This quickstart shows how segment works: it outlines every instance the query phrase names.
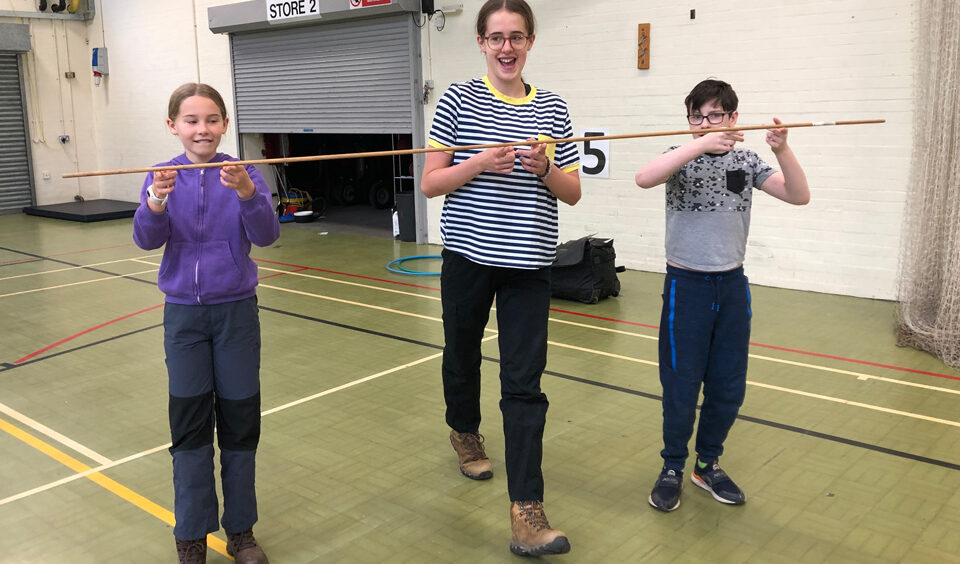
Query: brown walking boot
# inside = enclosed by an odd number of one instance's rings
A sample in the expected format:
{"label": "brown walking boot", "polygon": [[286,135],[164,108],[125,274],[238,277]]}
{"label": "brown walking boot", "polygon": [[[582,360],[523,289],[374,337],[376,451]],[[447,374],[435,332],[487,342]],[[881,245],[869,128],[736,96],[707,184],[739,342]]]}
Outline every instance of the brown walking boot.
{"label": "brown walking boot", "polygon": [[236,564],[268,564],[269,562],[263,550],[258,544],[253,536],[252,529],[249,529],[240,533],[232,534],[227,531],[227,551],[229,555],[234,557]]}
{"label": "brown walking boot", "polygon": [[544,512],[542,501],[513,501],[511,505],[511,520],[512,538],[510,549],[512,553],[523,556],[535,556],[551,554],[563,554],[569,552],[570,544],[563,531],[551,529]]}
{"label": "brown walking boot", "polygon": [[491,464],[485,453],[483,444],[484,440],[483,436],[478,433],[461,433],[451,430],[450,441],[458,456],[460,470],[463,475],[474,480],[485,480],[493,477]]}
{"label": "brown walking boot", "polygon": [[176,544],[179,564],[206,564],[207,544],[206,537],[194,540],[186,540],[176,539]]}

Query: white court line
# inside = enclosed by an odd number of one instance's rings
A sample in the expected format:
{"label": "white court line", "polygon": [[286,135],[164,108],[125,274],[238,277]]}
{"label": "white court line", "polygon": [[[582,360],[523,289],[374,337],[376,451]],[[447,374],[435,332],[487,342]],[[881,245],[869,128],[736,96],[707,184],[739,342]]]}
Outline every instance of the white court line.
{"label": "white court line", "polygon": [[[960,395],[960,390],[918,383],[840,369],[832,368],[827,366],[793,361],[749,353],[749,358],[771,362],[796,366],[821,371],[853,376],[862,381],[867,380],[875,380],[897,385],[920,388],[934,391]],[[342,284],[351,285],[386,292],[433,300],[439,300],[440,298],[413,292],[384,288],[367,284],[361,284],[324,277],[257,266],[264,270],[317,279]],[[660,341],[658,337],[644,334],[549,317],[552,322],[600,331],[656,341]],[[632,357],[624,357],[611,353],[606,353],[590,349],[578,349],[583,351],[610,357],[627,359]],[[565,345],[555,342],[549,342],[554,345],[574,349],[579,348],[571,345]],[[386,310],[391,312],[420,317],[415,314],[394,310]],[[355,302],[345,302],[366,307],[378,307]],[[305,293],[303,294],[330,299],[316,294]],[[275,289],[287,291],[279,287],[263,285]],[[641,361],[646,364],[659,365],[648,361]],[[492,311],[496,311],[496,307],[492,307]]]}
{"label": "white court line", "polygon": [[0,294],[0,298],[20,295],[74,286],[116,279],[148,273],[157,271],[157,268],[144,271],[124,274],[102,278],[65,284],[53,286],[38,288],[5,294]]}
{"label": "white court line", "polygon": [[170,447],[172,443],[165,444],[133,455],[95,467],[80,473],[73,474],[61,479],[8,497],[0,500],[0,506],[40,493],[85,477],[91,474],[100,472],[146,456]]}
{"label": "white court line", "polygon": [[773,385],[750,381],[746,383],[755,386],[769,389],[808,397],[882,412],[956,427],[960,427],[960,422],[926,416],[910,412],[902,411],[854,401],[782,387]]}
{"label": "white court line", "polygon": [[[129,258],[111,261],[82,265],[51,270],[47,270],[43,271],[0,278],[1,281],[34,276],[82,269],[130,261],[143,262],[136,258]],[[156,255],[149,255],[140,258],[149,258],[163,255],[158,254]],[[158,266],[153,263],[146,263]]]}
{"label": "white court line", "polygon": [[394,293],[419,297],[430,300],[441,301],[440,297],[431,296],[417,293],[389,288],[385,288],[368,284],[359,283],[341,280],[315,275],[308,274],[301,272],[295,272],[269,268],[258,265],[258,269],[272,272],[283,273],[287,275],[304,277],[319,280],[327,281],[345,285],[377,290],[385,292]]}
{"label": "white court line", "polygon": [[[331,297],[313,293],[269,285],[260,283],[259,287],[320,299],[377,310],[412,317],[438,322],[442,322],[441,318],[412,313],[408,312],[365,303]],[[485,330],[491,331],[489,328]]]}
{"label": "white court line", "polygon": [[[104,462],[98,467],[60,479],[8,497],[0,500],[0,506],[55,488],[82,478],[88,475],[119,466],[128,462],[134,461],[170,447],[172,443],[167,443],[114,461],[104,458]],[[358,379],[313,395],[302,398],[262,412],[262,416],[270,415],[313,400],[381,377],[440,357],[444,353],[440,352],[369,376]],[[58,437],[47,435],[79,452],[85,452],[77,447],[93,452],[61,435]],[[494,334],[481,340],[486,341],[496,338],[498,334]]]}
{"label": "white court line", "polygon": [[40,433],[48,437],[101,464],[108,464],[112,462],[110,459],[59,433],[0,402],[0,412],[18,421]]}

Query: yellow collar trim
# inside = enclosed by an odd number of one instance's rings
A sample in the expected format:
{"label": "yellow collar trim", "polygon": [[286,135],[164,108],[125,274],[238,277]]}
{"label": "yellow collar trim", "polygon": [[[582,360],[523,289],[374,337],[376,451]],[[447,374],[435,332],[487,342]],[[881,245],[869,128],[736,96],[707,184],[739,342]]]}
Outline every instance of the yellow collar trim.
{"label": "yellow collar trim", "polygon": [[491,82],[486,74],[482,79],[489,91],[497,98],[508,104],[515,105],[522,105],[528,103],[533,100],[537,92],[535,87],[531,85],[531,89],[529,94],[522,98],[517,98],[509,96],[499,91]]}

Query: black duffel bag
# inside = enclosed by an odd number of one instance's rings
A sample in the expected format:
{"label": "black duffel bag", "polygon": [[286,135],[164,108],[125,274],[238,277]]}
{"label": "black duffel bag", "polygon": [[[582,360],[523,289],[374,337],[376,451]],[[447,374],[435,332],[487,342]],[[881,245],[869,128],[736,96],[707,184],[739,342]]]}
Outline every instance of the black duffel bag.
{"label": "black duffel bag", "polygon": [[551,268],[553,297],[572,300],[593,304],[609,296],[618,296],[620,289],[620,283],[617,276],[618,269],[615,265],[616,255],[613,246],[613,239],[602,239],[589,236],[563,243],[557,247],[557,256]]}

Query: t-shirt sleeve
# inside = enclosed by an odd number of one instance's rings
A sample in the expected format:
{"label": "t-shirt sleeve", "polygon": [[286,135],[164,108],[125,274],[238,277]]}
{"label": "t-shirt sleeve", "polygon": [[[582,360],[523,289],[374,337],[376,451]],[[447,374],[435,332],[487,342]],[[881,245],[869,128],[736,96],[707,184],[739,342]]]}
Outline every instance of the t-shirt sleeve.
{"label": "t-shirt sleeve", "polygon": [[[580,162],[578,149],[576,143],[570,142],[557,143],[556,151],[554,157],[554,164],[560,168],[563,172],[568,172],[579,169]],[[564,102],[559,106],[553,132],[555,139],[564,139],[573,137],[573,132],[571,120],[567,106]]]}
{"label": "t-shirt sleeve", "polygon": [[776,172],[776,170],[767,164],[756,154],[756,153],[752,153],[750,161],[752,168],[753,186],[759,189],[766,180]]}
{"label": "t-shirt sleeve", "polygon": [[452,147],[457,146],[457,138],[458,122],[461,106],[461,98],[457,85],[453,84],[445,91],[438,102],[432,125],[429,134],[428,145],[435,147]]}

